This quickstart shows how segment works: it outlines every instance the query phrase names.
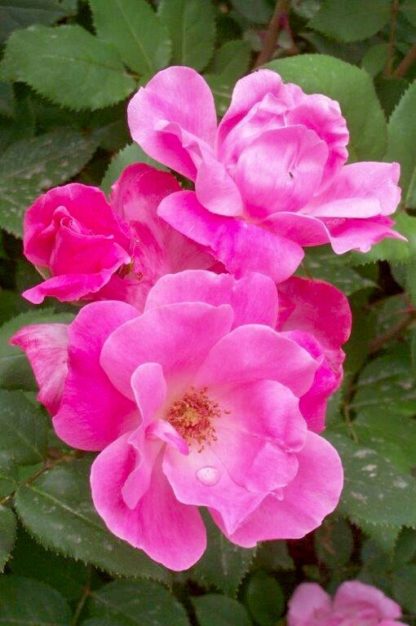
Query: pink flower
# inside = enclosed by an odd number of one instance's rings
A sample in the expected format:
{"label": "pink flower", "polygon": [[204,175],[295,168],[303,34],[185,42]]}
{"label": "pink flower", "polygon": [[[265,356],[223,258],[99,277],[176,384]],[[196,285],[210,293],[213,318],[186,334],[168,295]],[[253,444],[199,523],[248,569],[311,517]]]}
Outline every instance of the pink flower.
{"label": "pink flower", "polygon": [[[218,526],[233,543],[248,548],[263,540],[301,537],[317,527],[338,502],[343,480],[341,461],[331,444],[308,429],[298,402],[312,387],[322,360],[303,348],[297,337],[276,331],[278,308],[276,288],[272,280],[260,274],[250,274],[238,280],[230,275],[199,271],[189,271],[164,276],[150,291],[142,314],[126,302],[97,302],[86,305],[67,329],[68,344],[67,369],[59,409],[52,419],[57,433],[67,444],[81,449],[101,451],[92,465],[91,482],[94,506],[112,532],[173,570],[183,570],[195,563],[206,549],[206,532],[197,507],[207,507]],[[24,348],[22,330],[12,341]],[[37,356],[28,352],[35,370]]]}
{"label": "pink flower", "polygon": [[381,591],[374,587],[357,581],[349,581],[342,584],[338,589],[333,599],[316,583],[304,583],[298,587],[289,602],[288,626],[407,626],[401,622],[397,621],[401,616],[401,610],[398,604],[384,595]]}
{"label": "pink flower", "polygon": [[321,359],[321,363],[315,375],[315,381],[311,388],[300,400],[301,411],[308,424],[308,428],[319,433],[324,429],[327,400],[338,388],[342,382],[345,354],[341,348],[348,339],[351,331],[352,318],[348,299],[335,287],[323,281],[293,277],[278,285],[279,301],[279,312],[277,329],[285,332],[296,340],[315,357]]}
{"label": "pink flower", "polygon": [[23,295],[30,301],[36,304],[41,303],[47,295],[63,301],[90,300],[109,298],[126,300],[142,306],[147,292],[160,275],[190,267],[208,267],[213,261],[198,245],[178,233],[157,216],[156,210],[162,198],[180,189],[173,176],[142,164],[128,166],[114,185],[109,204],[99,188],[73,183],[52,189],[38,198],[26,213],[24,224],[24,253],[46,278],[42,283],[26,291]]}
{"label": "pink flower", "polygon": [[392,230],[392,220],[388,217],[397,207],[400,197],[398,164],[364,162],[346,165],[348,134],[338,103],[322,95],[306,95],[297,85],[283,84],[276,72],[260,70],[240,80],[235,87],[231,104],[218,128],[212,94],[203,78],[194,70],[184,67],[171,67],[158,73],[133,97],[128,107],[129,126],[134,140],[151,156],[195,182],[195,191],[180,191],[165,198],[159,208],[159,214],[176,229],[204,246],[233,273],[261,271],[280,283],[294,273],[303,257],[303,247],[330,243],[334,251],[339,254],[353,249],[365,252],[375,243],[387,237],[401,237]]}

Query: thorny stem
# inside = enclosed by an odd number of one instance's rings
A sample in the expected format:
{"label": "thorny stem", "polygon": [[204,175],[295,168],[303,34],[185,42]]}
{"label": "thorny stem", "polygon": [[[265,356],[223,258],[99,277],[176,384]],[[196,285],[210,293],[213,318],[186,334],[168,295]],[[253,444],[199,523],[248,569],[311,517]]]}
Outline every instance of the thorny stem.
{"label": "thorny stem", "polygon": [[290,0],[277,0],[274,12],[268,27],[265,38],[263,47],[256,60],[254,68],[256,68],[271,60],[275,51],[279,34],[282,30],[286,30],[290,37],[292,44],[291,51],[292,55],[297,53],[297,48],[294,42],[288,18]]}
{"label": "thorny stem", "polygon": [[393,76],[393,65],[394,55],[396,43],[397,23],[397,19],[399,10],[399,0],[392,0],[391,9],[390,32],[388,46],[387,60],[384,72],[385,76]]}
{"label": "thorny stem", "polygon": [[406,75],[407,72],[411,67],[416,60],[416,44],[414,44],[406,55],[402,60],[394,72],[393,76],[400,78]]}

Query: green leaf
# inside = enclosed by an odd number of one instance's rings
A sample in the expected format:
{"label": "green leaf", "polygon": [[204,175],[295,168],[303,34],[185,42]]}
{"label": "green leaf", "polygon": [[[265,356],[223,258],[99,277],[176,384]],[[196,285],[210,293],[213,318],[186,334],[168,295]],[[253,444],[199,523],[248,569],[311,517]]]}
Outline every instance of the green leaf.
{"label": "green leaf", "polygon": [[23,139],[9,146],[0,157],[0,226],[9,232],[17,236],[21,236],[23,213],[41,192],[53,186],[64,182],[76,174],[89,161],[95,150],[96,145],[95,140],[86,137],[74,130],[61,129],[30,139]]}
{"label": "green leaf", "polygon": [[385,555],[392,555],[396,545],[400,532],[400,527],[381,524],[370,523],[360,519],[358,522],[359,527],[370,537],[371,541],[381,549]]}
{"label": "green leaf", "polygon": [[248,71],[250,60],[250,48],[247,42],[242,40],[234,40],[225,43],[216,53],[210,67],[210,71],[204,76],[210,86],[214,96],[219,115],[223,115],[228,107],[231,97],[232,91],[237,80]]}
{"label": "green leaf", "polygon": [[18,476],[17,468],[15,463],[13,459],[9,453],[0,452],[0,499],[8,496],[14,492],[17,486]]}
{"label": "green leaf", "polygon": [[113,45],[118,51],[123,62],[133,70],[141,74],[152,74],[164,67],[169,63],[171,52],[171,44],[167,28],[161,22],[158,16],[153,10],[146,0],[108,0],[104,2],[100,0],[89,0],[93,15],[95,29],[99,38]]}
{"label": "green leaf", "polygon": [[16,510],[25,527],[46,547],[80,560],[87,562],[113,574],[134,577],[150,577],[164,581],[169,575],[166,570],[152,562],[144,553],[130,546],[110,533],[95,511],[91,500],[89,482],[90,459],[83,459],[59,466],[45,473],[29,484],[19,488],[15,500]]}
{"label": "green leaf", "polygon": [[56,591],[48,585],[35,580],[22,577],[8,575],[0,577],[0,622],[7,626],[17,625],[26,626],[69,626],[71,615],[69,608],[64,598]]}
{"label": "green leaf", "polygon": [[387,150],[385,158],[386,161],[399,161],[401,168],[400,185],[403,192],[403,198],[405,198],[411,179],[416,167],[416,117],[414,113],[416,109],[416,81],[415,81],[403,95],[391,116],[388,123],[388,141]]}
{"label": "green leaf", "polygon": [[314,538],[315,550],[319,561],[323,563],[328,567],[332,569],[336,569],[345,565],[349,560],[353,551],[354,543],[352,532],[348,522],[342,518],[335,518],[331,517],[326,519],[314,534]]}
{"label": "green leaf", "polygon": [[393,589],[395,598],[403,608],[413,613],[416,613],[416,597],[415,593],[416,583],[416,564],[408,564],[395,571],[393,575]]}
{"label": "green leaf", "polygon": [[13,549],[16,535],[16,519],[13,511],[9,508],[0,505],[0,573],[2,573]]}
{"label": "green leaf", "polygon": [[373,288],[378,286],[375,282],[358,274],[354,269],[347,266],[343,257],[335,255],[329,246],[321,246],[321,247],[308,250],[299,272],[306,276],[311,276],[315,279],[320,279],[325,280],[333,284],[341,290],[348,296],[359,290],[365,288]]}
{"label": "green leaf", "polygon": [[40,94],[56,103],[76,110],[85,109],[95,110],[119,102],[128,96],[135,87],[135,80],[126,73],[118,53],[113,46],[95,37],[78,25],[65,25],[56,27],[35,26],[13,33],[7,43],[4,58],[1,65],[2,74],[6,79],[25,82]]}
{"label": "green leaf", "polygon": [[218,594],[210,594],[191,599],[195,610],[200,626],[251,626],[251,622],[244,606],[235,600]]}
{"label": "green leaf", "polygon": [[339,433],[327,433],[327,437],[333,444],[341,455],[345,474],[345,480],[344,487],[339,508],[341,512],[349,516],[353,521],[358,523],[362,520],[367,523],[397,526],[414,526],[416,522],[416,480],[410,476],[398,471],[394,465],[373,449],[363,445],[355,443],[347,437]]}
{"label": "green leaf", "polygon": [[402,350],[378,358],[370,362],[363,370],[358,380],[356,393],[351,404],[352,408],[359,413],[372,409],[377,409],[380,413],[389,414],[393,412],[395,416],[411,416],[415,414],[416,389],[411,365],[410,356],[406,350]]}
{"label": "green leaf", "polygon": [[386,64],[388,56],[388,43],[382,43],[380,44],[376,44],[368,49],[363,58],[361,64],[364,69],[373,77],[380,73],[384,68]]}
{"label": "green leaf", "polygon": [[0,43],[6,40],[10,33],[17,29],[21,29],[36,23],[49,25],[67,16],[75,14],[77,9],[77,0],[12,0],[0,0]]}
{"label": "green leaf", "polygon": [[136,582],[120,581],[113,582],[92,593],[90,609],[92,616],[112,620],[121,626],[189,626],[189,622],[184,609],[168,590],[158,583],[146,580]]}
{"label": "green leaf", "polygon": [[258,547],[254,562],[255,567],[259,566],[263,569],[270,570],[276,570],[291,571],[295,569],[295,565],[293,560],[289,553],[288,547],[286,541],[269,541],[261,543]]}
{"label": "green leaf", "polygon": [[173,64],[190,66],[198,70],[205,69],[213,54],[216,30],[215,25],[215,17],[212,3],[205,0],[162,0],[159,7],[159,14],[163,23],[168,29],[172,42]]}
{"label": "green leaf", "polygon": [[112,184],[118,179],[124,169],[129,165],[139,162],[148,164],[159,169],[166,170],[166,168],[149,157],[145,153],[137,144],[133,143],[126,146],[115,155],[111,161],[109,166],[101,183],[101,187],[107,194],[110,192]]}
{"label": "green leaf", "polygon": [[20,528],[10,567],[14,574],[30,578],[34,578],[52,586],[64,596],[69,601],[76,600],[81,597],[89,578],[88,567],[84,564],[67,558],[45,549]]}
{"label": "green leaf", "polygon": [[275,578],[260,570],[251,576],[246,589],[246,603],[255,623],[261,626],[275,626],[277,620],[283,612],[285,601],[283,592],[281,587]]}
{"label": "green leaf", "polygon": [[273,9],[271,3],[267,2],[267,0],[231,0],[231,3],[236,10],[248,20],[257,24],[267,24],[272,16]]}
{"label": "green leaf", "polygon": [[329,36],[344,42],[351,42],[366,39],[375,34],[385,26],[389,20],[391,9],[391,4],[390,0],[323,0],[320,10],[309,23],[310,27]]}
{"label": "green leaf", "polygon": [[409,22],[414,26],[416,26],[416,6],[414,2],[414,0],[405,0],[403,4],[402,4],[400,8],[403,13],[406,17]]}
{"label": "green leaf", "polygon": [[20,314],[0,327],[0,387],[7,389],[15,389],[36,390],[36,386],[30,365],[24,353],[16,347],[10,345],[8,341],[13,334],[22,327],[29,324],[50,323],[68,323],[73,320],[74,315],[67,313],[62,313],[58,314],[51,308],[37,309]]}
{"label": "green leaf", "polygon": [[29,401],[21,391],[10,391],[0,390],[0,451],[9,454],[17,464],[35,464],[41,462],[46,454],[47,436],[47,418],[39,406]]}
{"label": "green leaf", "polygon": [[269,62],[268,67],[280,73],[285,81],[297,83],[308,93],[323,93],[339,102],[343,114],[347,120],[350,136],[350,150],[353,154],[355,160],[379,160],[383,157],[386,148],[387,128],[384,114],[377,97],[371,77],[363,70],[333,57],[317,54],[305,54],[290,58]]}
{"label": "green leaf", "polygon": [[0,114],[8,117],[12,117],[14,113],[14,104],[15,106],[13,87],[6,83],[0,83]]}
{"label": "green leaf", "polygon": [[243,578],[247,572],[255,556],[255,549],[243,549],[229,542],[219,530],[208,516],[205,516],[205,520],[208,534],[208,548],[200,560],[187,574],[192,579],[205,586],[213,586],[228,595],[235,596]]}

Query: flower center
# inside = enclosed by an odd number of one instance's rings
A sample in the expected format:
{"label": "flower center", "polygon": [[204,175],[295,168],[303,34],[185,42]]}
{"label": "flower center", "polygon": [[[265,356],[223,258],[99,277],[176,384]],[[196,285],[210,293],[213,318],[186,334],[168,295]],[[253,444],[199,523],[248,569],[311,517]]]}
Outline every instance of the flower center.
{"label": "flower center", "polygon": [[217,438],[213,421],[221,416],[221,411],[218,403],[210,399],[205,388],[198,390],[191,387],[190,391],[184,394],[182,398],[174,402],[170,408],[167,415],[167,420],[177,431],[189,445],[197,445],[199,453],[203,450],[205,444],[212,444]]}

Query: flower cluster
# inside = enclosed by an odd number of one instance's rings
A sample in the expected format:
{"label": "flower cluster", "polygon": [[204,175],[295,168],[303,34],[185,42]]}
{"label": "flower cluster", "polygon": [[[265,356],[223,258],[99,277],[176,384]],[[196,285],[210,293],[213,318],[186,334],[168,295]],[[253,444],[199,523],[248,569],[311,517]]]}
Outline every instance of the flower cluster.
{"label": "flower cluster", "polygon": [[386,596],[378,589],[370,585],[355,581],[349,581],[340,585],[333,599],[316,583],[303,583],[296,590],[289,602],[288,621],[288,626],[406,626],[403,622],[397,621],[401,616],[401,609],[398,604]]}
{"label": "flower cluster", "polygon": [[307,95],[296,85],[284,84],[276,73],[263,69],[237,82],[228,111],[217,128],[213,97],[201,76],[188,67],[172,67],[159,73],[133,97],[127,109],[132,136],[149,156],[194,182],[194,190],[182,190],[173,174],[140,163],[128,166],[113,186],[109,201],[98,188],[73,183],[47,191],[27,210],[24,227],[24,252],[45,279],[22,295],[37,304],[47,297],[83,305],[71,324],[36,324],[20,329],[11,341],[27,353],[40,389],[38,399],[51,414],[55,432],[66,443],[81,450],[99,452],[91,468],[91,489],[95,508],[113,533],[173,570],[185,570],[199,559],[206,548],[206,533],[198,507],[205,507],[230,542],[249,548],[264,540],[299,538],[318,527],[338,503],[343,483],[342,465],[335,449],[322,436],[327,400],[341,384],[344,354],[342,348],[350,333],[351,315],[346,297],[329,283],[293,276],[304,255],[304,247],[329,243],[336,254],[355,249],[365,251],[385,237],[396,237],[390,216],[399,203],[398,164],[365,162],[346,165],[348,132],[338,104],[323,95]]}

